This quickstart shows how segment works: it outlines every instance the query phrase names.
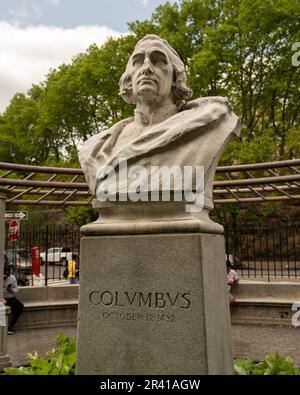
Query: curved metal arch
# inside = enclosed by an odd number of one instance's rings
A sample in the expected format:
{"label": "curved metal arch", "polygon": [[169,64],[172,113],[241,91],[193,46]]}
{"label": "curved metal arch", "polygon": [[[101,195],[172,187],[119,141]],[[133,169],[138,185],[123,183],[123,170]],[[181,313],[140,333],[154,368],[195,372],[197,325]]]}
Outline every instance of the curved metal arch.
{"label": "curved metal arch", "polygon": [[[213,191],[215,204],[228,204],[257,203],[277,201],[289,201],[300,200],[300,159],[284,161],[217,167]],[[66,206],[90,206],[93,199],[83,175],[82,169],[76,168],[61,168],[8,163],[0,162],[0,186],[6,190],[8,204]]]}

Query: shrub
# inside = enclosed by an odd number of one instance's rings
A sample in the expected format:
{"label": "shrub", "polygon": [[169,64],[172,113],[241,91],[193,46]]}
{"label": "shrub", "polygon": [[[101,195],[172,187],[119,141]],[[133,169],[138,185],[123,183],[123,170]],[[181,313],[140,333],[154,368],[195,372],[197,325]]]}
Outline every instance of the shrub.
{"label": "shrub", "polygon": [[[5,373],[9,375],[75,375],[76,351],[76,340],[62,333],[58,335],[56,340],[57,348],[47,353],[45,357],[41,358],[36,352],[33,354],[28,354],[28,366],[16,368],[4,368]],[[273,354],[266,354],[264,360],[259,362],[249,359],[234,359],[234,370],[236,375],[300,375],[300,370],[294,366],[294,360],[290,357],[281,357],[277,353]]]}
{"label": "shrub", "polygon": [[33,354],[28,354],[28,365],[30,366],[15,368],[5,368],[4,371],[9,375],[75,375],[76,351],[76,341],[63,333],[57,336],[56,341],[57,348],[47,353],[45,357],[41,358],[36,352]]}
{"label": "shrub", "polygon": [[234,359],[234,369],[236,375],[300,375],[300,370],[294,366],[294,360],[290,357],[281,357],[276,353],[274,354],[266,354],[264,360],[260,362],[255,362],[254,360],[246,359]]}

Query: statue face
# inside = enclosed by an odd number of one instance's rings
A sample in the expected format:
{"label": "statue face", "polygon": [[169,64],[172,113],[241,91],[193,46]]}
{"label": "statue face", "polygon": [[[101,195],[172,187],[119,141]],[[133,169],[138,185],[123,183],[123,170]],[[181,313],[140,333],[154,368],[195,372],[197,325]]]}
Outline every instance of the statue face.
{"label": "statue face", "polygon": [[155,102],[159,103],[171,95],[171,90],[173,82],[173,67],[168,56],[168,52],[165,46],[160,41],[153,39],[155,40],[146,40],[136,47],[131,57],[131,68],[130,72],[132,83],[133,96],[136,101]]}

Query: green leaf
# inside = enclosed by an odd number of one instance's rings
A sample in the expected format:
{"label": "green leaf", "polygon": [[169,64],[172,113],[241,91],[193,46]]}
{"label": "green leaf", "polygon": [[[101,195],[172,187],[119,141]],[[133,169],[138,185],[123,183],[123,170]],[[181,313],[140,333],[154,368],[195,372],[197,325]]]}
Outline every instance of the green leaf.
{"label": "green leaf", "polygon": [[28,354],[28,367],[12,368],[6,368],[5,371],[7,374],[14,375],[75,375],[76,351],[76,340],[62,333],[58,335],[56,340],[57,344],[57,348],[48,352],[44,358],[39,357],[37,353],[32,354]]}

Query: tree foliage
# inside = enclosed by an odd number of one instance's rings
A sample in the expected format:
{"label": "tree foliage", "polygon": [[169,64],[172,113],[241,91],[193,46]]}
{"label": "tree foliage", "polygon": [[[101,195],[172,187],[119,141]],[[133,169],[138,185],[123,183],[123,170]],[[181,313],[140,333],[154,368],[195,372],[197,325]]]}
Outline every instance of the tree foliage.
{"label": "tree foliage", "polygon": [[[0,118],[0,139],[7,139],[14,144],[17,154],[15,160],[20,163],[66,165],[65,161],[77,164],[77,149],[88,137],[110,126],[121,118],[128,117],[132,110],[121,98],[118,93],[118,81],[126,66],[126,62],[135,44],[134,36],[127,36],[123,38],[108,40],[105,45],[100,48],[93,44],[85,53],[80,54],[74,58],[71,64],[67,65],[63,64],[56,70],[50,70],[45,80],[38,85],[33,86],[26,94],[18,94],[14,96],[6,110]],[[3,151],[3,160],[9,157],[9,143],[6,147],[0,147]]]}
{"label": "tree foliage", "polygon": [[295,67],[292,63],[292,44],[300,41],[300,22],[297,16],[300,12],[300,2],[295,0],[183,0],[180,6],[167,4],[159,7],[154,13],[150,21],[130,23],[131,30],[140,37],[153,31],[165,38],[176,48],[188,67],[189,83],[194,92],[194,97],[214,95],[227,96],[242,120],[243,126],[242,136],[239,143],[232,143],[227,151],[225,163],[250,163],[296,157],[299,153],[300,93],[300,67]]}
{"label": "tree foliage", "polygon": [[[182,0],[175,3],[166,3],[155,10],[149,20],[128,23],[130,34],[117,39],[111,38],[100,48],[95,44],[75,57],[70,64],[63,64],[58,69],[50,70],[44,81],[32,87],[28,92],[16,94],[0,118],[0,161],[12,161],[11,152],[15,153],[14,161],[18,163],[41,164],[60,166],[78,166],[77,150],[88,137],[109,127],[119,120],[132,115],[133,107],[125,103],[120,96],[118,82],[136,42],[146,34],[155,33],[166,39],[175,48],[186,65],[189,86],[193,89],[194,97],[215,95],[228,96],[235,112],[241,117],[243,127],[241,137],[230,143],[221,160],[221,164],[253,163],[295,158],[300,156],[300,66],[292,65],[293,44],[300,41],[300,0]],[[79,211],[79,221],[91,213]],[[77,214],[75,209],[68,214],[71,220]]]}
{"label": "tree foliage", "polygon": [[[211,95],[227,96],[243,122],[242,137],[231,144],[223,157],[223,163],[247,163],[297,157],[300,152],[299,142],[300,116],[300,68],[292,65],[293,43],[300,41],[300,4],[298,0],[183,0],[179,3],[161,5],[153,13],[149,20],[128,23],[131,34],[117,39],[110,39],[100,48],[94,44],[87,51],[76,56],[71,63],[50,71],[43,82],[34,86],[26,93],[17,94],[0,118],[0,140],[11,141],[16,152],[15,162],[42,164],[66,162],[77,164],[77,148],[91,135],[99,132],[132,113],[132,108],[123,101],[119,94],[118,82],[136,42],[146,34],[155,33],[168,40],[177,51],[187,66],[188,80],[195,97]],[[9,142],[0,146],[1,160],[9,160],[11,148]]]}

